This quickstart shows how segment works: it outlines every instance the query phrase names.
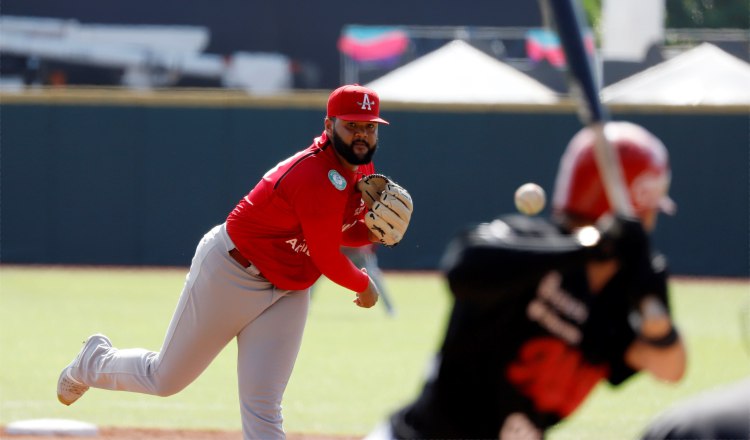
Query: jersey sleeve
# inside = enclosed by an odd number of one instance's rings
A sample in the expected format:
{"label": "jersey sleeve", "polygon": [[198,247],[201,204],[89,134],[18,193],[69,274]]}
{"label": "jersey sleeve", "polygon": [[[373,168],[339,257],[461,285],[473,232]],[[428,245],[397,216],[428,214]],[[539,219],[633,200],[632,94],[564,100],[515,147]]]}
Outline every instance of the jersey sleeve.
{"label": "jersey sleeve", "polygon": [[[623,303],[619,305],[619,316],[614,309],[609,315],[616,318],[611,319],[599,326],[609,332],[615,332],[615,336],[605,341],[600,341],[599,351],[606,355],[612,369],[607,380],[614,385],[619,385],[636,373],[625,361],[624,354],[628,346],[637,338],[636,333],[628,319],[630,312],[636,308],[641,299],[647,295],[654,295],[663,303],[667,312],[671,317],[668,289],[669,270],[666,257],[657,251],[653,251],[649,260],[650,268],[646,281],[641,280],[637,273],[633,273],[627,267],[621,272],[623,277],[634,281],[624,284],[628,290],[633,290],[626,294]],[[597,332],[596,336],[600,336],[605,332]]]}
{"label": "jersey sleeve", "polygon": [[367,275],[358,269],[341,253],[340,248],[342,244],[342,221],[346,199],[346,193],[335,188],[326,181],[318,185],[311,182],[300,186],[295,193],[293,206],[300,221],[301,227],[309,248],[310,256],[320,272],[332,281],[346,288],[356,292],[364,291],[367,287],[369,280]]}
{"label": "jersey sleeve", "polygon": [[342,239],[342,246],[359,247],[371,244],[373,244],[369,237],[369,230],[363,220],[359,220],[354,226],[344,231]]}
{"label": "jersey sleeve", "polygon": [[590,249],[581,244],[574,236],[564,233],[555,225],[544,219],[510,215],[471,228],[458,235],[449,245],[442,259],[441,266],[446,275],[454,295],[458,298],[479,298],[501,294],[509,295],[524,291],[538,283],[543,275],[552,270],[564,270],[585,263]]}

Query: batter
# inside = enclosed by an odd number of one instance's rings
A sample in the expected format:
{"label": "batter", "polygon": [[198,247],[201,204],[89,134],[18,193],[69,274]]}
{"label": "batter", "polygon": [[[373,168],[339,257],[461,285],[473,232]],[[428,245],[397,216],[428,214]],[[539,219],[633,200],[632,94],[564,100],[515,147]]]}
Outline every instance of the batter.
{"label": "batter", "polygon": [[654,228],[658,210],[671,206],[668,199],[669,169],[666,150],[658,139],[638,125],[613,121],[606,129],[618,152],[638,219],[609,217],[610,208],[593,157],[593,135],[587,128],[572,139],[561,162],[555,188],[552,219],[508,215],[468,228],[450,243],[444,255],[443,268],[454,302],[443,343],[422,389],[414,401],[394,412],[389,419],[371,433],[367,440],[416,439],[464,439],[539,440],[546,430],[572,414],[601,380],[618,386],[638,371],[646,371],[664,381],[677,381],[683,376],[686,360],[684,346],[670,317],[667,290],[667,272],[664,258],[651,250],[647,233]]}

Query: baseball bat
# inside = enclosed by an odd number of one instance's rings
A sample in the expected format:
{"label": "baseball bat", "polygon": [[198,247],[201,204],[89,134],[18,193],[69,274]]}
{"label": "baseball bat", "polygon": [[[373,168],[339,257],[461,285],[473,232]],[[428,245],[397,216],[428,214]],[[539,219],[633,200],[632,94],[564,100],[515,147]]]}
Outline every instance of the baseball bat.
{"label": "baseball bat", "polygon": [[600,173],[609,202],[616,213],[629,216],[633,216],[633,209],[626,191],[626,187],[617,153],[607,139],[604,127],[609,118],[607,110],[599,99],[599,86],[591,58],[585,49],[583,34],[585,19],[575,0],[548,0],[557,31],[567,62],[567,77],[571,95],[578,99],[579,117],[582,123],[590,128],[595,135],[594,151]]}

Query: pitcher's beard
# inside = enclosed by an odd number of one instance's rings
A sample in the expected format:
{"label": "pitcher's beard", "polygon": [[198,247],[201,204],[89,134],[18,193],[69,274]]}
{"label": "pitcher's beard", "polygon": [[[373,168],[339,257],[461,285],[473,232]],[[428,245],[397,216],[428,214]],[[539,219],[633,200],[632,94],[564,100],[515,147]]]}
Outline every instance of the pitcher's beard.
{"label": "pitcher's beard", "polygon": [[333,129],[333,136],[332,143],[336,151],[349,163],[353,165],[362,165],[370,163],[377,148],[377,143],[373,144],[369,149],[367,153],[363,156],[358,156],[354,151],[354,146],[343,141],[343,140],[337,133],[335,129]]}

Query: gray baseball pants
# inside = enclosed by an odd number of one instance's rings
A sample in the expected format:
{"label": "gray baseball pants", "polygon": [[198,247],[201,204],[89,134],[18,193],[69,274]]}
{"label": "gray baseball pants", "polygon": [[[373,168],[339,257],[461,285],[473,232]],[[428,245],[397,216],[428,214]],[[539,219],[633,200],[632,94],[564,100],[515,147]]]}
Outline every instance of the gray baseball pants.
{"label": "gray baseball pants", "polygon": [[309,290],[297,291],[280,290],[260,275],[255,267],[244,268],[227,254],[234,247],[223,224],[215,227],[203,237],[198,246],[180,298],[160,351],[156,352],[138,348],[126,349],[99,347],[82,354],[77,366],[72,372],[76,378],[91,387],[166,396],[179,392],[196,379],[227,344],[236,336],[238,347],[238,381],[244,440],[286,438],[282,426],[281,401],[299,351],[309,306]]}

